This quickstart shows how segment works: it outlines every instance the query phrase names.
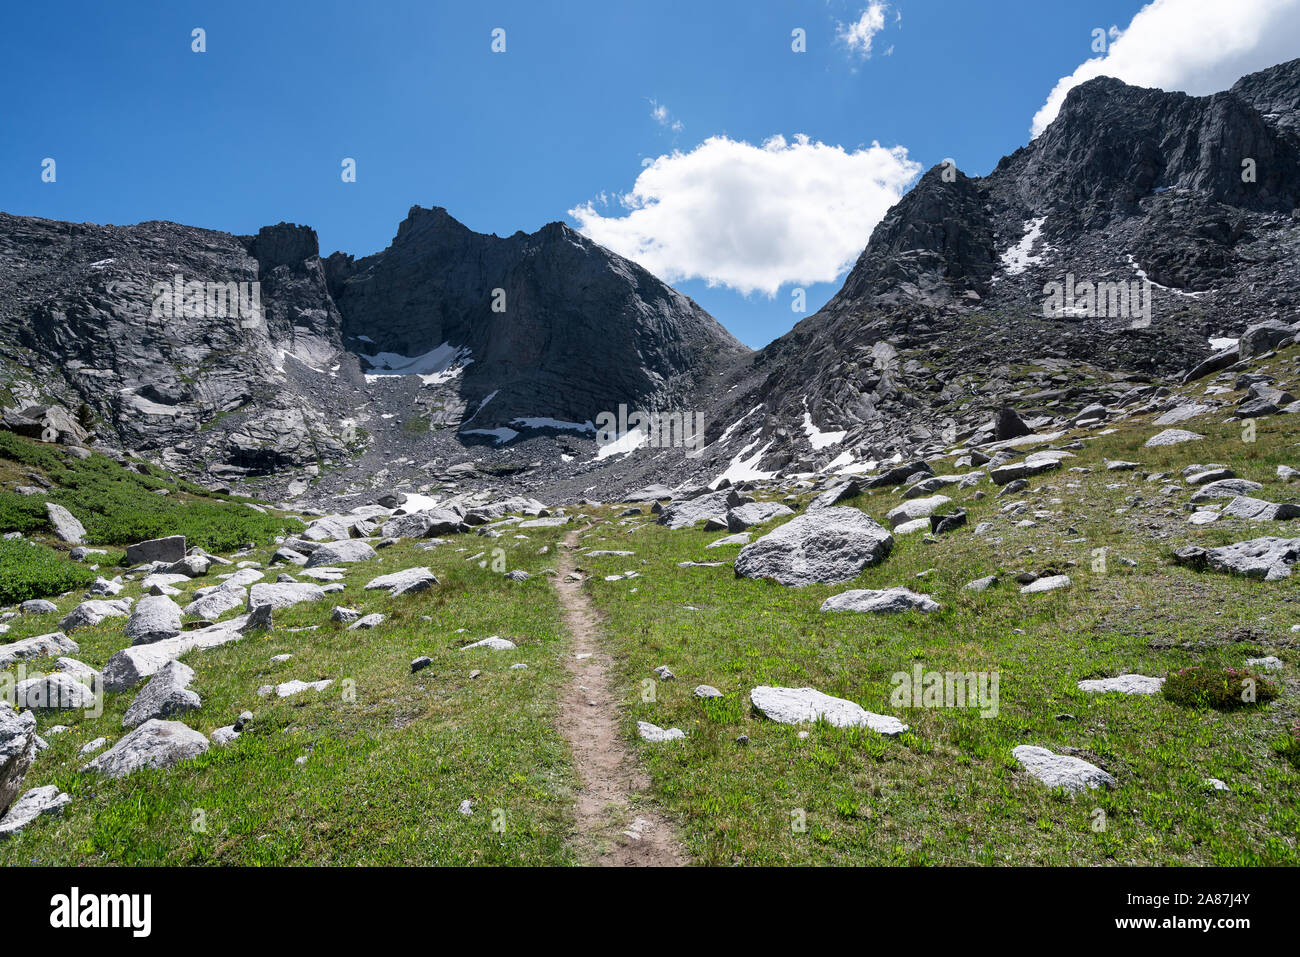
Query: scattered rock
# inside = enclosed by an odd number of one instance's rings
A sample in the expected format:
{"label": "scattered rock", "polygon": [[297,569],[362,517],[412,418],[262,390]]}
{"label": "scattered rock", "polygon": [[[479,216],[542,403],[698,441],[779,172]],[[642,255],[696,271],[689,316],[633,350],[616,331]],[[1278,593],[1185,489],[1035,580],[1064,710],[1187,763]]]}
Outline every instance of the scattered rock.
{"label": "scattered rock", "polygon": [[72,545],[83,545],[86,532],[84,526],[64,507],[54,503],[46,502],[45,506],[51,527],[55,535],[61,540]]}
{"label": "scattered rock", "polygon": [[0,668],[4,668],[19,660],[28,660],[41,657],[52,657],[62,652],[79,653],[79,646],[62,632],[54,632],[17,641],[0,646]]}
{"label": "scattered rock", "polygon": [[751,535],[748,531],[736,534],[730,535],[715,540],[705,546],[708,548],[743,546],[749,543]]}
{"label": "scattered rock", "polygon": [[1249,667],[1255,667],[1267,670],[1279,670],[1283,668],[1283,662],[1275,656],[1248,658],[1245,663]]}
{"label": "scattered rock", "polygon": [[884,735],[896,735],[906,731],[908,726],[892,716],[883,716],[866,711],[854,702],[826,695],[812,688],[793,688],[761,686],[751,690],[750,697],[754,708],[768,718],[782,724],[795,724],[824,720],[835,727],[866,727]]}
{"label": "scattered rock", "polygon": [[369,561],[378,557],[376,551],[366,542],[356,539],[349,539],[326,543],[314,551],[308,558],[305,564],[305,568]]}
{"label": "scattered rock", "polygon": [[213,731],[210,738],[212,744],[221,747],[227,746],[240,737],[240,732],[233,726],[223,726]]}
{"label": "scattered rock", "polygon": [[664,729],[644,721],[638,721],[638,731],[642,739],[650,743],[661,743],[685,738],[685,732],[677,728]]}
{"label": "scattered rock", "polygon": [[270,630],[273,625],[273,606],[269,604],[260,604],[253,606],[242,629],[242,633]]}
{"label": "scattered rock", "polygon": [[201,708],[201,700],[198,694],[187,689],[195,676],[194,670],[179,661],[173,660],[162,667],[136,696],[127,710],[122,720],[123,728],[134,728],[149,720],[174,717]]}
{"label": "scattered rock", "polygon": [[126,637],[135,645],[147,644],[173,637],[181,633],[182,609],[168,597],[151,595],[140,599],[134,606],[125,628]]}
{"label": "scattered rock", "polygon": [[31,789],[18,800],[0,820],[0,839],[8,838],[20,832],[43,815],[59,815],[72,800],[68,794],[61,792],[57,786],[50,785]]}
{"label": "scattered rock", "polygon": [[1203,484],[1191,498],[1191,503],[1199,503],[1208,501],[1218,498],[1230,498],[1247,495],[1262,488],[1262,484],[1238,478],[1227,478],[1213,481]]}
{"label": "scattered rock", "polygon": [[293,583],[261,583],[253,585],[249,591],[248,606],[250,611],[262,605],[269,605],[272,609],[289,607],[298,603],[319,601],[325,599],[325,593],[320,586],[310,583],[291,582]]}
{"label": "scattered rock", "polygon": [[1239,496],[1232,499],[1222,510],[1222,515],[1235,517],[1255,521],[1279,521],[1293,519],[1300,516],[1300,506],[1291,504],[1280,504],[1245,496]]}
{"label": "scattered rock", "polygon": [[460,650],[467,650],[475,648],[486,648],[494,650],[509,650],[517,647],[515,643],[497,636],[492,636],[464,646]]}
{"label": "scattered rock", "polygon": [[185,615],[212,621],[216,620],[226,613],[241,608],[246,604],[248,593],[246,588],[240,585],[227,582],[222,585],[207,590],[184,608]]}
{"label": "scattered rock", "polygon": [[0,816],[4,815],[17,795],[25,776],[36,756],[36,719],[31,712],[18,712],[7,702],[0,699]]}
{"label": "scattered rock", "polygon": [[1022,745],[1013,749],[1011,753],[1028,774],[1050,787],[1061,787],[1072,793],[1079,793],[1089,789],[1117,787],[1117,783],[1111,775],[1092,764],[1079,758],[1056,754],[1042,747]]}
{"label": "scattered rock", "polygon": [[96,757],[84,767],[83,771],[94,771],[112,778],[122,777],[142,768],[169,769],[208,750],[209,743],[206,737],[180,722],[152,719],[145,722],[118,741],[112,748]]}
{"label": "scattered rock", "polygon": [[944,534],[954,531],[967,524],[967,511],[959,510],[953,513],[940,515],[935,513],[929,516],[930,531],[935,535]]}
{"label": "scattered rock", "polygon": [[928,613],[940,610],[940,604],[927,596],[913,592],[905,587],[895,587],[881,590],[859,589],[849,591],[827,598],[820,607],[820,611],[849,611],[865,613],[898,613],[912,610]]}
{"label": "scattered rock", "polygon": [[1143,447],[1151,448],[1171,446],[1191,441],[1201,440],[1205,436],[1188,431],[1179,429],[1166,429],[1147,440]]}
{"label": "scattered rock", "polygon": [[216,647],[239,639],[242,635],[239,629],[244,623],[239,619],[233,619],[229,622],[183,633],[173,638],[142,645],[135,645],[121,650],[110,657],[103,670],[104,689],[111,692],[125,691],[154,674],[169,662],[177,659],[192,650]]}
{"label": "scattered rock", "polygon": [[1173,557],[1176,563],[1199,570],[1208,567],[1221,572],[1241,575],[1248,578],[1272,581],[1290,577],[1292,567],[1300,556],[1300,538],[1286,539],[1275,537],[1263,537],[1208,549],[1196,546],[1188,546],[1174,550]]}
{"label": "scattered rock", "polygon": [[1021,589],[1021,594],[1035,594],[1069,587],[1072,583],[1068,575],[1055,575],[1039,578],[1028,584],[1024,585]]}
{"label": "scattered rock", "polygon": [[89,710],[95,706],[96,696],[94,690],[66,673],[57,672],[18,682],[14,690],[15,702],[18,706],[34,710]]}
{"label": "scattered rock", "polygon": [[438,580],[427,567],[418,567],[406,569],[374,578],[365,586],[365,590],[387,589],[392,597],[416,593],[438,584]]}
{"label": "scattered rock", "polygon": [[939,508],[951,502],[951,498],[941,495],[936,495],[928,497],[912,499],[904,502],[887,513],[886,518],[891,528],[896,528],[905,523],[928,517]]}
{"label": "scattered rock", "polygon": [[126,565],[132,566],[162,562],[171,564],[183,560],[187,553],[186,536],[177,535],[140,542],[126,547]]}
{"label": "scattered rock", "polygon": [[751,502],[728,510],[725,519],[727,529],[733,533],[743,532],[752,527],[777,518],[795,514],[790,508],[779,503],[769,502]]}
{"label": "scattered rock", "polygon": [[93,600],[82,602],[60,621],[60,628],[65,632],[71,632],[82,627],[93,627],[110,617],[125,617],[130,613],[131,603],[125,598],[115,600]]}
{"label": "scattered rock", "polygon": [[273,694],[280,698],[287,698],[309,690],[320,692],[327,690],[333,683],[333,679],[326,679],[313,682],[305,682],[297,679],[275,685],[265,685],[258,688],[257,693],[258,697],[267,697]]}
{"label": "scattered rock", "polygon": [[1112,678],[1083,680],[1076,683],[1080,691],[1094,693],[1117,692],[1127,694],[1150,695],[1159,693],[1164,683],[1164,679],[1133,674],[1123,674]]}

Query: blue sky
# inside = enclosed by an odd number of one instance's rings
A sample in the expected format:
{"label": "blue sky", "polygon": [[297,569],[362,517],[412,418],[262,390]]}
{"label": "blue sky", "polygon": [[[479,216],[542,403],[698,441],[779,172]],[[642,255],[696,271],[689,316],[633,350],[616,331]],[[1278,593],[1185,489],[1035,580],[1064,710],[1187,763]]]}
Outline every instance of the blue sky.
{"label": "blue sky", "polygon": [[[1134,0],[1089,2],[903,0],[885,5],[869,53],[842,34],[868,10],[868,0],[574,2],[60,3],[6,4],[0,19],[0,75],[5,93],[0,125],[0,209],[17,214],[116,224],[164,219],[245,234],[281,219],[315,226],[324,253],[339,249],[362,256],[387,246],[410,205],[441,205],[473,229],[505,235],[559,220],[580,225],[572,211],[592,202],[595,227],[615,237],[626,212],[616,198],[632,190],[646,160],[695,151],[715,137],[695,187],[727,192],[726,171],[774,136],[807,136],[830,165],[879,142],[896,178],[914,162],[924,169],[951,156],[967,173],[983,174],[1028,139],[1031,121],[1059,80],[1092,56],[1093,29],[1128,25],[1143,4]],[[762,346],[797,322],[786,275],[813,268],[782,263],[781,224],[741,217],[723,240],[705,237],[715,280],[744,272],[727,257],[760,257],[754,271],[777,285],[777,294],[667,275],[750,346]],[[691,199],[678,197],[677,210],[650,240],[672,246],[691,228]],[[734,201],[749,211],[782,192],[787,176],[778,169],[759,197],[738,190]],[[804,283],[811,313],[838,288],[844,274]],[[864,245],[873,222],[836,222],[839,244]],[[692,174],[684,163],[664,162],[659,183],[667,191]],[[341,182],[343,157],[357,160],[357,182]],[[57,160],[57,182],[40,181],[45,156]],[[207,52],[191,52],[191,29],[205,29]],[[491,30],[506,29],[506,53],[491,52]],[[807,53],[791,51],[793,28],[806,30]],[[840,184],[801,183],[820,198]],[[804,195],[772,216],[797,217]]]}

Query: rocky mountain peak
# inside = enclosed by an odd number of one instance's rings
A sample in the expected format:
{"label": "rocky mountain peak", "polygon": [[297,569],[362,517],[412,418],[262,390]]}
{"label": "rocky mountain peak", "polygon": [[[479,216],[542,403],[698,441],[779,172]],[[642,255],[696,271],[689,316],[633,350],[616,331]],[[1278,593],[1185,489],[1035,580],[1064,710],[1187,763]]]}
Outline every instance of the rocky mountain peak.
{"label": "rocky mountain peak", "polygon": [[316,232],[310,227],[284,222],[271,226],[262,227],[248,244],[249,253],[258,260],[259,269],[263,272],[268,272],[282,265],[298,267],[304,260],[319,256],[319,244]]}

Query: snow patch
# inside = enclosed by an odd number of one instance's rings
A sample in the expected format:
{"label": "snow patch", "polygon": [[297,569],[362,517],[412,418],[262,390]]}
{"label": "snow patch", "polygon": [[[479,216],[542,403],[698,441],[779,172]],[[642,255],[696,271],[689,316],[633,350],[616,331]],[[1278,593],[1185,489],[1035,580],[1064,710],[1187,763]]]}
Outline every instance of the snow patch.
{"label": "snow patch", "polygon": [[364,375],[368,383],[387,376],[418,375],[426,386],[443,384],[460,375],[464,367],[473,361],[469,349],[445,342],[423,354],[411,357],[389,352],[380,352],[372,355],[360,354],[373,368]]}
{"label": "snow patch", "polygon": [[628,455],[645,445],[648,440],[648,432],[640,428],[634,428],[621,435],[613,441],[598,447],[595,460],[599,461],[615,454]]}
{"label": "snow patch", "polygon": [[709,487],[716,489],[723,480],[727,480],[734,484],[741,481],[765,480],[773,477],[777,472],[763,472],[756,467],[773,443],[770,439],[765,446],[746,460],[745,454],[759,443],[758,438],[744,447],[731,461],[727,469],[710,483]]}
{"label": "snow patch", "polygon": [[591,421],[584,423],[569,422],[546,417],[520,417],[512,420],[510,424],[525,429],[541,429],[545,428],[563,431],[595,432],[596,428]]}
{"label": "snow patch", "polygon": [[1145,270],[1140,267],[1132,253],[1126,255],[1127,260],[1137,278],[1149,284],[1150,286],[1188,298],[1198,298],[1206,295],[1209,291],[1188,292],[1171,287],[1162,285],[1150,279]]}
{"label": "snow patch", "polygon": [[472,414],[462,422],[462,428],[476,417],[482,410],[499,392],[499,390],[494,390],[483,399]]}
{"label": "snow patch", "polygon": [[506,443],[517,437],[519,433],[513,429],[502,427],[501,428],[491,429],[462,430],[461,435],[485,435],[494,437],[498,445]]}
{"label": "snow patch", "polygon": [[1046,244],[1038,256],[1031,255],[1034,245],[1040,240],[1046,216],[1024,221],[1025,233],[1020,241],[1006,250],[1001,257],[1002,266],[1007,274],[1016,275],[1025,271],[1028,267],[1043,263],[1047,254],[1053,248]]}
{"label": "snow patch", "polygon": [[847,431],[829,432],[820,431],[813,423],[807,407],[807,398],[804,397],[803,427],[805,434],[814,450],[819,450],[838,443],[847,435]]}

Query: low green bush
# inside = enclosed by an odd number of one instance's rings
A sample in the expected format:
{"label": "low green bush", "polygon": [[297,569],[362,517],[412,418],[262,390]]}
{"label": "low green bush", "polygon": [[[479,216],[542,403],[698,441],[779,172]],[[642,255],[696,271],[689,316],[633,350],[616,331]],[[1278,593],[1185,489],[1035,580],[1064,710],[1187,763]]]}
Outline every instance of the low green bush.
{"label": "low green bush", "polygon": [[0,491],[0,532],[14,532],[27,533],[49,529],[49,520],[44,497],[30,496],[8,491]]}
{"label": "low green bush", "polygon": [[1243,669],[1206,666],[1193,666],[1174,671],[1166,678],[1162,690],[1164,697],[1178,704],[1196,707],[1209,707],[1224,710],[1266,703],[1276,698],[1279,692],[1276,685],[1256,673]]}
{"label": "low green bush", "polygon": [[1277,744],[1276,749],[1278,753],[1300,770],[1300,722],[1288,730],[1288,735],[1282,741]]}
{"label": "low green bush", "polygon": [[0,491],[0,532],[38,532],[50,528],[44,502],[51,501],[66,507],[86,527],[88,543],[98,545],[125,545],[142,540],[178,534],[185,535],[189,543],[215,552],[229,551],[249,543],[264,544],[285,530],[285,520],[256,511],[225,496],[217,500],[198,485],[173,477],[154,467],[126,468],[98,452],[85,459],[64,459],[64,452],[10,433],[0,432],[0,457],[31,467],[39,467],[58,486],[45,496],[29,496]]}
{"label": "low green bush", "polygon": [[85,586],[94,580],[96,574],[87,567],[62,558],[55,552],[47,547],[23,540],[0,540],[0,604],[12,604],[31,599],[47,597]]}

